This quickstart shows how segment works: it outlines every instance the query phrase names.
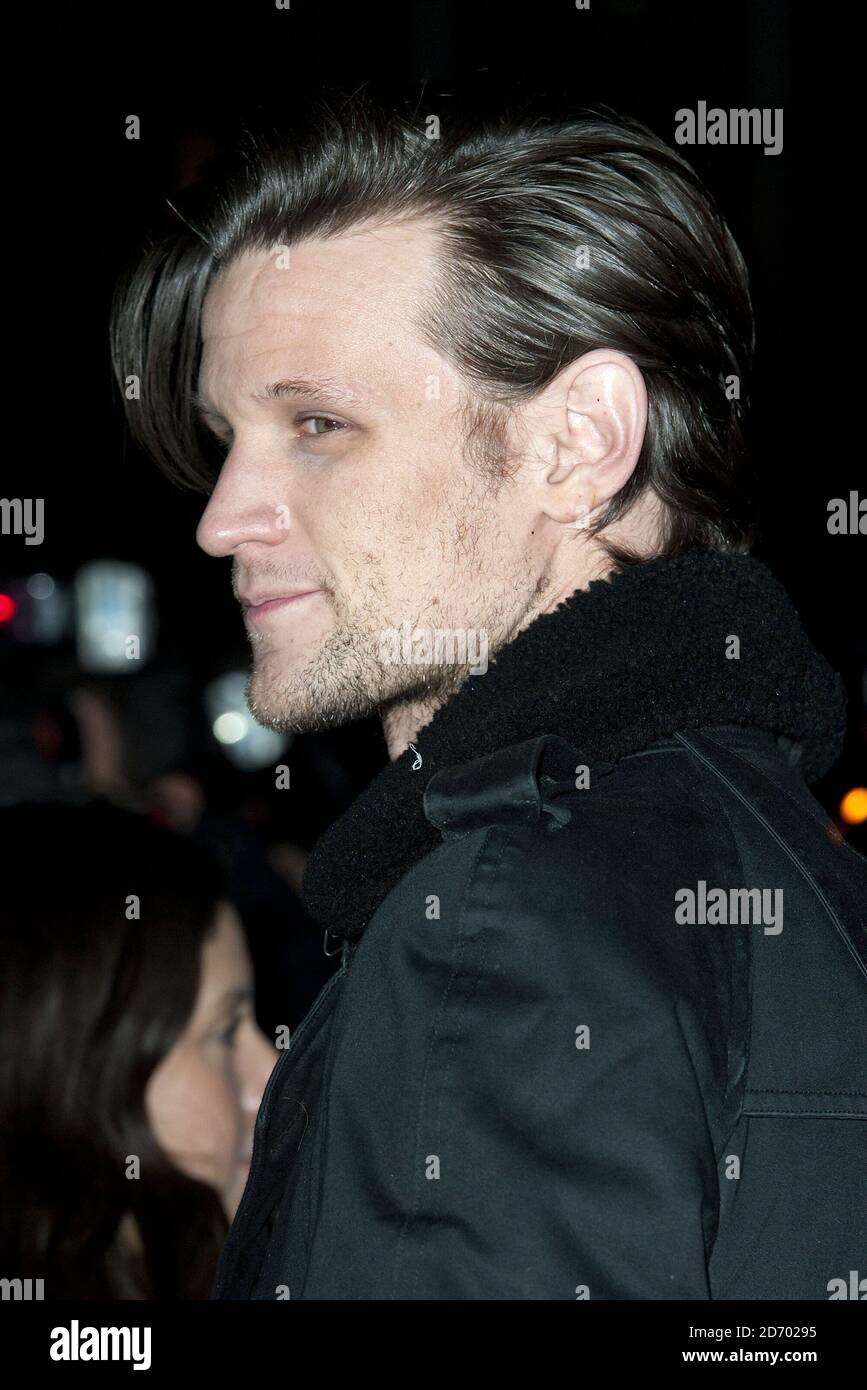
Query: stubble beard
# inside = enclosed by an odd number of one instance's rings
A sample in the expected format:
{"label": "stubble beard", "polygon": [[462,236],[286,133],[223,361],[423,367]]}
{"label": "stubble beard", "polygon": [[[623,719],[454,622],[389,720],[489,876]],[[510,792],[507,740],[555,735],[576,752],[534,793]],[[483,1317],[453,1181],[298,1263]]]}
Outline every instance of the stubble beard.
{"label": "stubble beard", "polygon": [[296,667],[287,669],[285,653],[278,647],[271,647],[261,634],[251,633],[253,663],[246,689],[247,706],[257,722],[273,730],[295,734],[322,731],[386,712],[401,703],[418,702],[440,705],[463,685],[469,667],[443,664],[414,665],[382,659],[382,633],[392,625],[384,618],[378,593],[348,614],[329,593],[323,595],[335,613],[335,624],[309,657]]}

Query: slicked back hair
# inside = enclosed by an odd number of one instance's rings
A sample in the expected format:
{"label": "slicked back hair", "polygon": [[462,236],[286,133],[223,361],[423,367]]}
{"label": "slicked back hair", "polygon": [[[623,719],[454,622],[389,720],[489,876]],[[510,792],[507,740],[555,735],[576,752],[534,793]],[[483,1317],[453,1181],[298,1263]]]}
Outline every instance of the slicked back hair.
{"label": "slicked back hair", "polygon": [[[648,394],[647,428],[637,467],[587,531],[598,536],[649,488],[663,503],[664,523],[655,554],[672,554],[695,547],[745,552],[753,543],[751,480],[744,426],[755,338],[745,261],[715,203],[689,164],[640,122],[601,107],[560,121],[504,116],[445,130],[428,140],[425,127],[358,94],[339,107],[320,102],[307,128],[286,136],[247,133],[211,179],[201,213],[174,235],[155,240],[117,288],[111,322],[112,363],[133,437],[177,482],[209,492],[215,483],[220,461],[197,416],[194,400],[201,356],[201,317],[206,292],[218,272],[240,255],[338,235],[363,225],[417,218],[438,229],[438,249],[430,296],[412,312],[419,337],[456,367],[466,384],[462,411],[468,455],[494,479],[508,476],[506,441],[511,410],[539,394],[563,368],[593,349],[615,349],[631,357],[644,376]],[[631,564],[644,557],[599,538],[614,560]],[[139,377],[139,399],[126,399],[125,383]]]}

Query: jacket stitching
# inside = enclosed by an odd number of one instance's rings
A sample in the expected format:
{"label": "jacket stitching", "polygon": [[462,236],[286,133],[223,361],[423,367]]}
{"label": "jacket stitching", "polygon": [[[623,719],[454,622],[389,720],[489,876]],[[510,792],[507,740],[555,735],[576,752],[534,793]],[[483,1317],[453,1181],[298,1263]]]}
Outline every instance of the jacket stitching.
{"label": "jacket stitching", "polygon": [[[730,993],[726,1048],[726,1088],[715,1119],[714,1131],[719,1133],[731,1097],[739,1091],[737,1098],[736,1111],[723,1141],[723,1148],[740,1121],[751,1052],[753,963],[753,955],[750,940],[746,937],[747,986],[748,990],[747,1015],[743,1041],[744,1057],[742,1081],[732,1083],[731,1064],[732,1048],[731,1044],[732,1016],[735,1007],[734,998],[734,976],[737,946],[732,942],[729,973]],[[728,827],[732,847],[742,874],[744,870],[738,838],[723,802],[717,799]]]}
{"label": "jacket stitching", "polygon": [[[777,1212],[781,1196],[781,1187],[775,1186],[772,1201],[763,1209],[757,1229],[753,1227],[751,1240],[747,1235],[746,1248],[740,1250],[741,1258],[728,1278],[713,1295],[715,1300],[727,1299],[730,1291],[743,1279],[754,1266],[762,1251],[765,1234]],[[740,1157],[742,1173],[747,1171],[748,1154],[751,1124],[751,1116],[746,1112],[744,1116],[746,1128]],[[740,1182],[736,1187],[735,1196],[740,1197]],[[730,1220],[734,1221],[734,1211],[730,1215]]]}
{"label": "jacket stitching", "polygon": [[[467,882],[460,907],[455,958],[449,978],[440,1001],[428,1044],[418,1104],[415,1137],[413,1145],[413,1161],[416,1173],[421,1142],[424,1119],[427,1084],[433,1051],[437,1040],[439,1023],[443,1015],[453,985],[459,974],[467,941],[464,931],[467,901],[476,882],[479,863],[487,849],[495,827],[488,827],[477,852]],[[390,1299],[396,1301],[402,1251],[406,1238],[422,1204],[422,1189],[418,1189],[418,1194],[403,1222],[395,1250],[393,1268],[393,1279]],[[414,1283],[417,1283],[423,1238],[416,1256]],[[473,989],[474,993],[481,970],[484,954],[477,967]],[[438,1112],[435,1127],[435,1137],[438,1143],[440,1116]]]}
{"label": "jacket stitching", "polygon": [[[770,824],[760,811],[731,781],[727,776],[682,734],[678,733],[676,737],[681,740],[708,769],[718,778],[765,829],[798,870],[821,903],[862,974],[867,978],[867,968],[830,903],[798,855]],[[737,753],[732,752],[732,756],[742,761]]]}
{"label": "jacket stitching", "polygon": [[[829,827],[833,828],[833,824],[819,803],[815,801],[815,812],[814,818],[819,828],[826,832]],[[863,863],[863,857],[841,836],[838,847],[844,852]],[[783,784],[774,784],[782,792],[793,807],[799,811],[804,810],[792,794],[790,788]]]}
{"label": "jacket stitching", "polygon": [[[702,1108],[708,1147],[713,1161],[712,1166],[716,1175],[718,1171],[718,1160],[714,1139],[714,1132],[707,1110],[707,1102],[680,1014],[678,1003],[675,999],[673,1010],[677,1031],[689,1064],[695,1089]],[[714,1226],[709,1242],[704,1240],[704,1230],[702,1234],[705,1254],[705,1277],[709,1298],[710,1294],[709,1267],[710,1257],[718,1236],[720,1217],[720,1200],[718,1178],[715,1195]]]}
{"label": "jacket stitching", "polygon": [[802,1109],[788,1109],[767,1107],[760,1110],[745,1110],[745,1116],[752,1118],[760,1118],[776,1116],[788,1118],[845,1118],[866,1120],[867,1116],[862,1110],[852,1110],[828,1108]]}
{"label": "jacket stitching", "polygon": [[851,1090],[801,1090],[773,1088],[750,1088],[751,1093],[755,1095],[773,1094],[778,1095],[818,1095],[857,1096],[867,1096],[867,1091]]}
{"label": "jacket stitching", "polygon": [[[304,1232],[305,1236],[305,1263],[299,1300],[303,1300],[304,1292],[310,1276],[313,1233],[313,1200],[315,1191],[317,1220],[322,1204],[322,1193],[325,1177],[325,1158],[329,1111],[330,1082],[334,1064],[339,1020],[346,1007],[349,991],[347,982],[339,996],[332,1018],[322,1076],[321,1086],[318,1092],[319,1102],[318,1110],[319,1126],[313,1135],[318,1142],[316,1151],[320,1158],[318,1173],[314,1176],[313,1164],[314,1154],[308,1151],[306,1171],[299,1175],[298,1196],[305,1204]],[[332,978],[332,982],[348,972],[348,964],[343,964]]]}
{"label": "jacket stitching", "polygon": [[[257,1117],[257,1126],[265,1153],[258,1153],[259,1164],[252,1165],[244,1193],[224,1245],[218,1270],[219,1278],[215,1282],[211,1297],[218,1299],[227,1283],[236,1278],[239,1261],[242,1257],[245,1241],[252,1236],[250,1211],[254,1187],[261,1182],[264,1169],[278,1142],[269,1145],[267,1141],[273,1110],[273,1095],[280,1081],[280,1075],[289,1065],[290,1046],[275,1063],[267,1082]],[[345,967],[341,967],[325,983],[304,1019],[300,1022],[291,1042],[295,1045],[321,1008],[340,976],[345,973]],[[259,1235],[264,1227],[264,1222],[258,1229]]]}

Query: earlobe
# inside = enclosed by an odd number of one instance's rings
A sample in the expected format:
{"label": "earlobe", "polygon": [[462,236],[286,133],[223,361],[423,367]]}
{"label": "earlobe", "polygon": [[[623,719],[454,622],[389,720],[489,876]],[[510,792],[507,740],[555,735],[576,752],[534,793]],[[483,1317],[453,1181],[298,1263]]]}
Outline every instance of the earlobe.
{"label": "earlobe", "polygon": [[588,493],[579,492],[576,500],[572,500],[558,508],[546,505],[543,510],[545,515],[552,521],[576,530],[587,530],[593,521],[597,510],[597,491],[593,489]]}
{"label": "earlobe", "polygon": [[597,490],[592,489],[589,502],[579,501],[575,508],[575,518],[571,525],[575,530],[587,530],[592,523],[597,504]]}

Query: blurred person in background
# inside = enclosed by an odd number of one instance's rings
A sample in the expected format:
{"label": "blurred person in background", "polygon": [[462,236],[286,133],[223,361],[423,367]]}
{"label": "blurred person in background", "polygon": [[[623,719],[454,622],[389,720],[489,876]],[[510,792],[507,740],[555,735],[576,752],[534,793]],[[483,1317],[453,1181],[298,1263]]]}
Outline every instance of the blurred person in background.
{"label": "blurred person in background", "polygon": [[7,862],[0,930],[0,1125],[3,1137],[0,1161],[2,1277],[45,1278],[45,1298],[207,1299],[222,1243],[247,1179],[256,1112],[277,1053],[255,1023],[252,967],[241,923],[229,900],[219,864],[200,846],[124,810],[98,803],[88,806],[28,804],[0,809],[0,835]]}
{"label": "blurred person in background", "polygon": [[[296,750],[293,766],[307,786],[301,809],[274,793],[272,771],[243,772],[229,765],[201,714],[200,690],[178,667],[165,667],[159,680],[137,675],[129,682],[89,677],[66,654],[26,653],[0,677],[0,804],[108,801],[197,841],[218,858],[224,870],[230,897],[243,922],[257,984],[257,1020],[269,1037],[279,1025],[294,1028],[334,968],[335,958],[324,955],[322,930],[304,914],[298,889],[308,847],[322,830],[349,802],[380,763],[376,747],[367,762],[358,759],[348,741],[335,735],[307,740],[306,748]],[[158,700],[165,684],[176,685],[180,693],[172,719],[160,718]],[[160,726],[178,726],[164,738]],[[352,773],[348,766],[353,760],[361,765]]]}

